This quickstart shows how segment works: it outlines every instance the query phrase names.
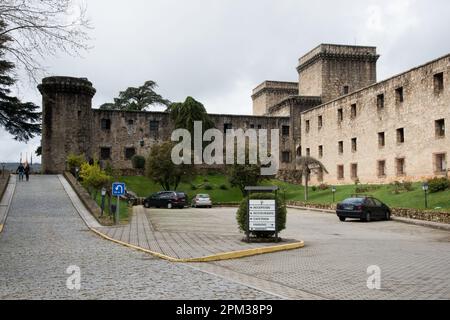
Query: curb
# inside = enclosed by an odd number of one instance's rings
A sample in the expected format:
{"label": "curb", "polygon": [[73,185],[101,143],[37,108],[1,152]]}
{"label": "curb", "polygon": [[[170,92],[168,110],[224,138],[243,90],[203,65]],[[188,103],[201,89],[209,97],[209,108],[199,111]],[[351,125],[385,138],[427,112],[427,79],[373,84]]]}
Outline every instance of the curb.
{"label": "curb", "polygon": [[300,241],[298,242],[281,245],[257,248],[221,253],[217,254],[203,257],[193,258],[176,258],[157,252],[152,251],[141,247],[112,238],[95,229],[91,228],[88,226],[90,230],[105,239],[139,251],[145,252],[154,256],[171,262],[184,263],[205,262],[220,261],[234,259],[263,254],[297,249],[305,247],[304,241]]}
{"label": "curb", "polygon": [[11,196],[8,200],[7,203],[5,211],[5,214],[2,220],[1,222],[0,220],[0,232],[1,234],[4,229],[4,225],[5,226],[10,209],[13,197],[14,197],[16,187],[16,183],[15,182],[11,182],[12,180],[12,175],[11,173],[7,179],[7,181],[6,186],[2,193],[2,195],[0,198],[0,202],[4,196],[5,196],[7,188],[8,188],[9,184],[13,184]]}
{"label": "curb", "polygon": [[[172,262],[184,263],[195,262],[209,262],[214,261],[234,259],[251,256],[282,251],[292,250],[304,247],[304,241],[300,241],[292,243],[280,245],[256,248],[229,252],[225,252],[213,255],[195,258],[188,258],[182,259],[173,257],[128,243],[112,238],[108,236],[91,226],[81,213],[80,210],[66,190],[68,196],[78,214],[86,225],[90,231],[103,238],[110,241],[124,246],[130,248],[153,255],[153,256]],[[59,175],[59,178],[64,188],[66,187],[62,181],[62,179],[67,181],[66,177]],[[73,188],[68,182],[67,187]],[[81,205],[85,206],[81,199],[80,200]],[[75,195],[79,198],[78,194],[75,191]],[[88,212],[90,211],[86,208]]]}
{"label": "curb", "polygon": [[[395,216],[391,216],[391,220],[397,222],[402,223],[419,226],[442,230],[450,231],[450,224],[434,222],[430,221],[413,219],[409,218]],[[289,208],[308,211],[312,211],[324,213],[330,213],[335,214],[335,211],[333,210],[320,209],[303,207],[291,206],[286,206]]]}

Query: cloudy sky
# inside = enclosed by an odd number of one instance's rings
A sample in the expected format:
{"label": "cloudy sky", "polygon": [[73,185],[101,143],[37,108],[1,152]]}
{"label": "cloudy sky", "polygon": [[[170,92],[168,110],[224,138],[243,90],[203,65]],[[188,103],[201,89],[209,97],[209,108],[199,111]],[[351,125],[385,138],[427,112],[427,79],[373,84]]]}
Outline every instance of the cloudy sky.
{"label": "cloudy sky", "polygon": [[[47,75],[64,75],[89,78],[97,90],[93,103],[95,107],[112,100],[121,90],[129,86],[138,86],[151,79],[159,84],[158,92],[171,101],[182,101],[189,95],[202,102],[209,112],[251,114],[251,89],[264,80],[276,80],[297,81],[296,65],[299,57],[320,43],[352,44],[377,46],[381,57],[378,63],[378,79],[381,80],[450,52],[448,37],[450,29],[450,0],[398,0],[380,1],[344,0],[340,1],[266,0],[144,0],[88,0],[87,6],[93,29],[90,34],[92,49],[79,58],[70,57],[61,55],[43,62],[47,68]],[[0,161],[17,161],[21,152],[31,154],[40,143],[39,138],[24,144],[13,141],[11,136],[0,129]],[[21,98],[40,104],[40,95],[33,85],[27,85],[19,91]]]}

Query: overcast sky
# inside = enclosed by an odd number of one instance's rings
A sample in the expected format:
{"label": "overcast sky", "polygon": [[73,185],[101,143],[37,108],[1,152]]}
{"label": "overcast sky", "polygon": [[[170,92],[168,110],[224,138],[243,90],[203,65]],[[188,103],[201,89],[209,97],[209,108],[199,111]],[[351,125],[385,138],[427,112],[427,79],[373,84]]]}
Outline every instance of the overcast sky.
{"label": "overcast sky", "polygon": [[[65,56],[45,61],[49,75],[63,75],[89,78],[97,90],[93,103],[94,107],[112,100],[120,91],[130,86],[139,86],[147,80],[154,80],[159,84],[158,92],[171,101],[182,101],[187,96],[192,96],[204,104],[209,113],[252,114],[251,90],[264,80],[298,81],[296,68],[299,57],[321,43],[352,44],[377,46],[381,57],[378,62],[378,80],[383,79],[446,54],[450,52],[449,32],[450,28],[450,0],[421,1],[417,0],[362,1],[358,0],[331,1],[273,0],[139,0],[88,0],[87,4],[92,26],[92,49],[79,58]],[[18,161],[20,152],[33,152],[40,143],[39,138],[24,144],[15,142],[10,135],[0,129],[0,161]],[[32,85],[20,91],[21,98],[40,104],[40,94]]]}

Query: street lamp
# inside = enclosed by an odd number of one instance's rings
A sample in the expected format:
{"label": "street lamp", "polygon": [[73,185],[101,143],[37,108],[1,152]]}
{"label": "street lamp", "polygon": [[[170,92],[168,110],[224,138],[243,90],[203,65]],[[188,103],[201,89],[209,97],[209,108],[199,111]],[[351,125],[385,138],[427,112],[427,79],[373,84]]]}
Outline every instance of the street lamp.
{"label": "street lamp", "polygon": [[79,169],[80,171],[79,167],[75,167],[76,179],[78,182],[79,178]]}
{"label": "street lamp", "polygon": [[425,200],[425,207],[427,210],[428,206],[428,194],[429,186],[427,182],[424,182],[422,186],[423,192],[424,190]]}
{"label": "street lamp", "polygon": [[334,186],[333,185],[331,190],[333,195],[333,202],[334,204],[335,200],[336,187]]}

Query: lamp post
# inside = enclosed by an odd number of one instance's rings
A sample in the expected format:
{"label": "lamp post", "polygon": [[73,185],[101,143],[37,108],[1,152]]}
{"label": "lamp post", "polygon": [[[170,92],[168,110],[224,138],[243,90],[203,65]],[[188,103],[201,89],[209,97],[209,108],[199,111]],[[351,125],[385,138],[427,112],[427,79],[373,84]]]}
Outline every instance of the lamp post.
{"label": "lamp post", "polygon": [[331,190],[333,195],[333,202],[334,204],[335,200],[336,187],[334,186],[333,185]]}
{"label": "lamp post", "polygon": [[425,182],[424,184],[423,182],[422,188],[424,192],[425,200],[425,207],[427,210],[428,206],[428,194],[429,186],[427,182]]}
{"label": "lamp post", "polygon": [[101,216],[103,216],[104,209],[105,203],[106,189],[104,186],[101,191]]}
{"label": "lamp post", "polygon": [[79,167],[77,167],[75,168],[76,178],[77,182],[79,179],[79,169],[80,171]]}

